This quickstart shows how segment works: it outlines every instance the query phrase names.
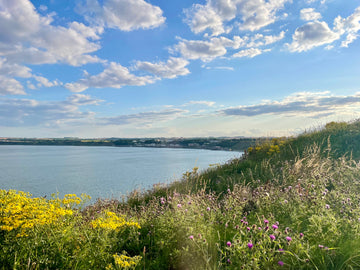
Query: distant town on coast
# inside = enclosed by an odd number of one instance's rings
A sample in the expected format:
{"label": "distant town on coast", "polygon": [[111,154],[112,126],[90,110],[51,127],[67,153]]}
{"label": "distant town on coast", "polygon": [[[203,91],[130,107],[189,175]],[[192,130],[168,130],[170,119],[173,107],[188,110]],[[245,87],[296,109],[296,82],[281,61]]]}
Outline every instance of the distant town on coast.
{"label": "distant town on coast", "polygon": [[83,139],[74,137],[54,138],[0,138],[0,145],[61,145],[84,146],[106,146],[129,147],[143,147],[166,148],[179,148],[202,149],[214,150],[237,151],[243,151],[249,147],[268,139],[269,138],[251,138],[241,137],[195,138],[112,138],[90,139]]}

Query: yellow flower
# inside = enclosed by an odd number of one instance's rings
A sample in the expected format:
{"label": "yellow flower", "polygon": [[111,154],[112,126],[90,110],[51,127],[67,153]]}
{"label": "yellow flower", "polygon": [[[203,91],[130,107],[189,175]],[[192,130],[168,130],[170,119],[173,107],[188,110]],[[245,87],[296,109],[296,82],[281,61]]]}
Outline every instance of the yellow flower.
{"label": "yellow flower", "polygon": [[33,228],[34,226],[38,226],[56,223],[61,217],[74,214],[72,210],[64,208],[62,204],[64,201],[68,204],[76,203],[77,204],[81,202],[80,198],[73,194],[64,195],[66,197],[62,200],[56,199],[48,200],[44,198],[32,198],[31,194],[20,191],[12,190],[7,191],[5,190],[0,190],[0,230],[8,231],[19,230],[17,237],[26,236],[26,231]]}
{"label": "yellow flower", "polygon": [[131,257],[127,256],[124,254],[119,255],[115,254],[113,256],[115,262],[115,266],[118,268],[123,269],[133,269],[139,262],[142,258],[141,256],[137,256]]}
{"label": "yellow flower", "polygon": [[125,220],[124,216],[117,216],[114,212],[108,211],[106,212],[105,213],[105,217],[102,217],[98,218],[91,222],[91,225],[95,228],[100,228],[114,230],[119,230],[126,227],[135,227],[139,229],[141,228],[139,224],[137,222],[129,221],[129,222]]}

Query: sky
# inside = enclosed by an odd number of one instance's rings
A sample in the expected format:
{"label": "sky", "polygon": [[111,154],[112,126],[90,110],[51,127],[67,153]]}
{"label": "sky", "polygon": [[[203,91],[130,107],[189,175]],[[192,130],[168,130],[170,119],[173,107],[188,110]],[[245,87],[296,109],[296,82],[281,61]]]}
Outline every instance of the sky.
{"label": "sky", "polygon": [[167,0],[0,0],[0,137],[72,137],[93,138],[126,137],[291,136],[317,128],[331,121],[348,121],[360,118],[360,2],[356,0]]}

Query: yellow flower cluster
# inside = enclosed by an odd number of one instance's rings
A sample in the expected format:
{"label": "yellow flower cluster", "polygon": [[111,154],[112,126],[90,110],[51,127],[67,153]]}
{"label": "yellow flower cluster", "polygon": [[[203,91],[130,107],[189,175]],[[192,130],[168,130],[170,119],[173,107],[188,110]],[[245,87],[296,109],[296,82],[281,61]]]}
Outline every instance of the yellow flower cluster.
{"label": "yellow flower cluster", "polygon": [[115,230],[119,230],[125,227],[135,227],[140,229],[140,225],[136,222],[129,221],[129,222],[125,220],[123,216],[119,217],[114,212],[108,211],[106,212],[105,213],[105,217],[102,217],[98,218],[91,222],[91,225],[95,228],[99,228]]}
{"label": "yellow flower cluster", "polygon": [[285,144],[286,140],[285,138],[273,138],[273,139],[260,145],[258,145],[254,148],[255,147],[250,147],[248,148],[248,152],[249,154],[253,154],[259,152],[265,152],[269,155],[271,155],[274,153],[280,153],[280,148]]}
{"label": "yellow flower cluster", "polygon": [[63,205],[64,205],[79,204],[82,202],[81,198],[77,197],[75,194],[66,194],[62,200],[61,200]]}
{"label": "yellow flower cluster", "polygon": [[53,224],[58,221],[59,218],[66,215],[73,215],[73,210],[62,207],[60,199],[47,200],[44,198],[31,198],[31,194],[20,191],[12,190],[7,191],[5,190],[0,190],[0,230],[10,231],[18,229],[20,230],[18,236],[22,236],[26,235],[25,231],[37,225]]}
{"label": "yellow flower cluster", "polygon": [[[113,255],[113,256],[115,263],[115,269],[134,269],[139,262],[142,258],[141,256],[137,256],[131,257],[127,256],[124,254],[120,255],[117,254]],[[109,270],[114,269],[112,265],[111,264],[105,269]]]}

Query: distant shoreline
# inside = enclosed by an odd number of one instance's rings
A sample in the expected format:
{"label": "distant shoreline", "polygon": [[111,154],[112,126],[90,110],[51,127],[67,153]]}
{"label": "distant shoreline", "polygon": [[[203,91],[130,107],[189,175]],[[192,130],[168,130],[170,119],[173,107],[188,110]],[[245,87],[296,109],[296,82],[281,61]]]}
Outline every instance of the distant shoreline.
{"label": "distant shoreline", "polygon": [[50,146],[100,146],[123,147],[135,147],[158,148],[183,149],[196,149],[225,151],[244,152],[247,148],[256,144],[257,142],[265,140],[265,138],[186,138],[155,138],[145,139],[141,138],[127,139],[118,139],[114,138],[108,139],[36,139],[0,138],[0,145],[27,145]]}

